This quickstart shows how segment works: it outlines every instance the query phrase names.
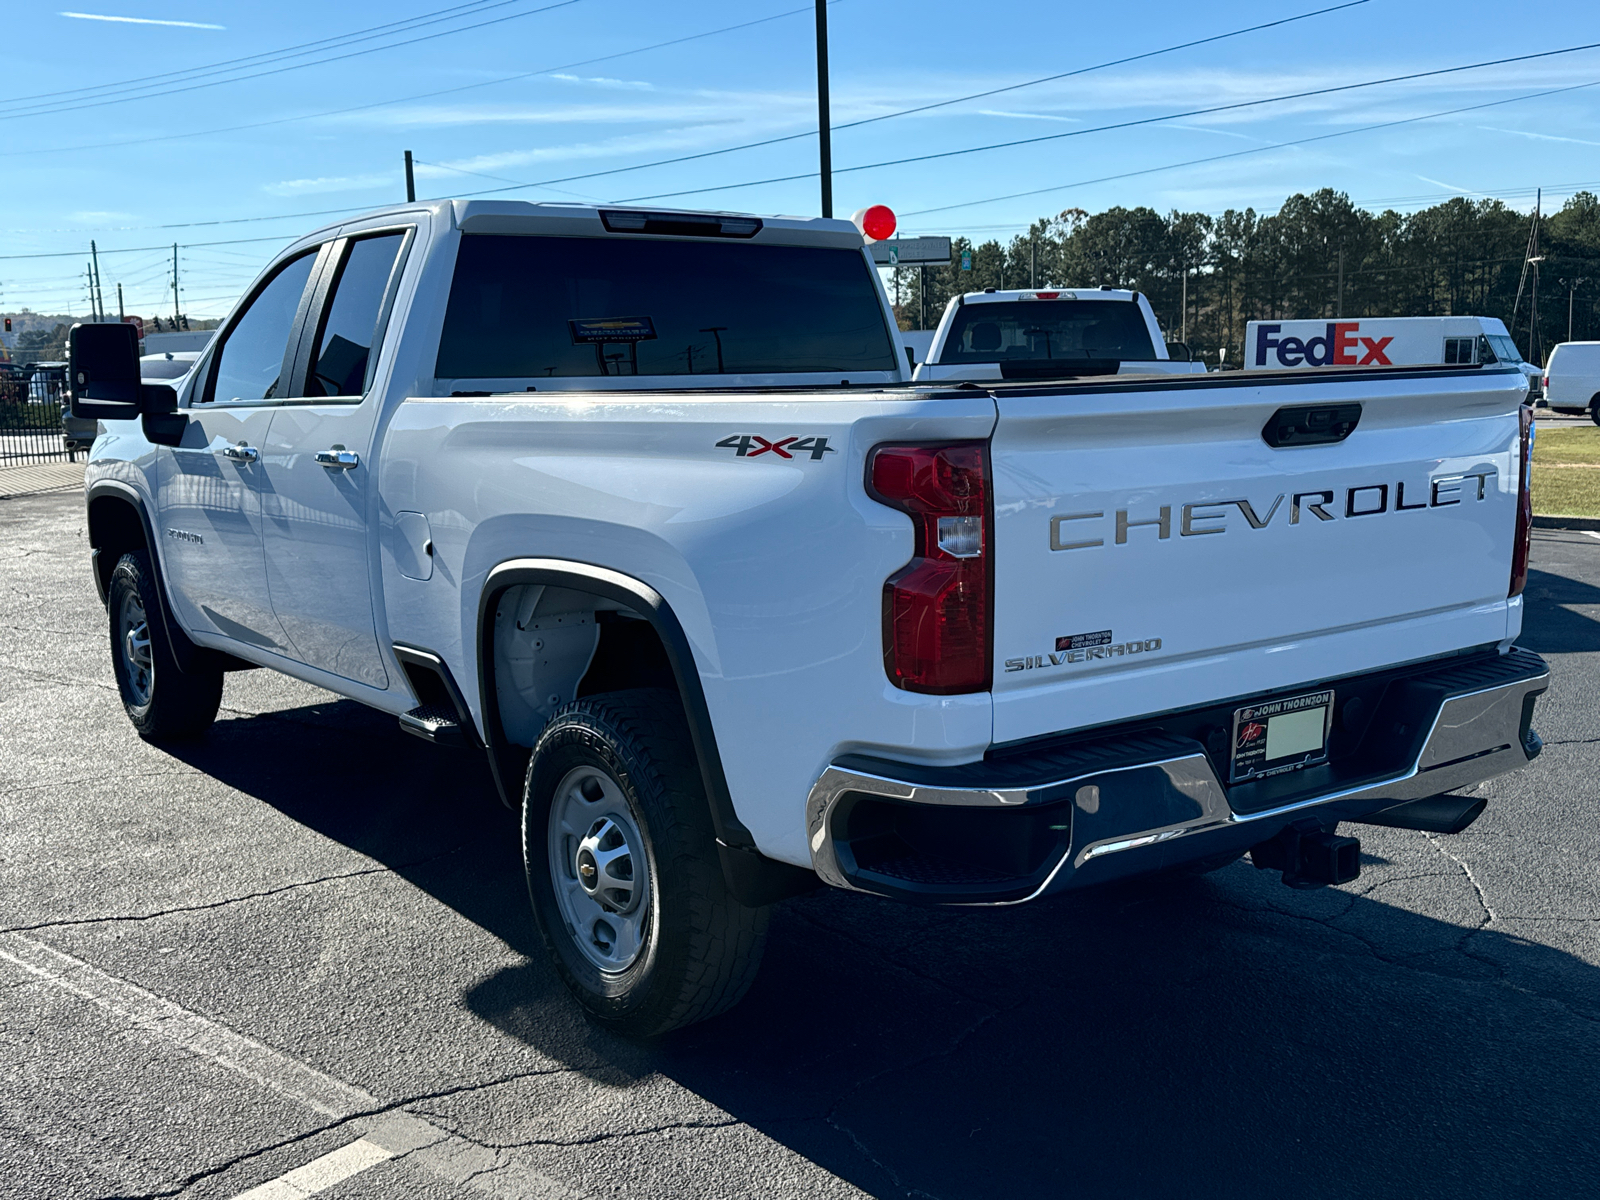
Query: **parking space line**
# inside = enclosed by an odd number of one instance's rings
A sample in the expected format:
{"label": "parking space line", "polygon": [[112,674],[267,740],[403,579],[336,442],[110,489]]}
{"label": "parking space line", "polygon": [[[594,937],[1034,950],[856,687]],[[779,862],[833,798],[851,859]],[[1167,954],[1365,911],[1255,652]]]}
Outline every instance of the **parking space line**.
{"label": "parking space line", "polygon": [[238,1194],[233,1200],[303,1200],[334,1185],[393,1157],[391,1152],[363,1138],[320,1157],[277,1178]]}
{"label": "parking space line", "polygon": [[1586,530],[1585,533],[1592,538],[1600,539],[1600,532],[1592,530]]}
{"label": "parking space line", "polygon": [[[403,1154],[420,1168],[459,1187],[512,1200],[568,1200],[574,1193],[510,1153],[489,1149],[379,1100],[375,1096],[147,990],[33,938],[15,932],[0,934],[0,958],[43,982],[83,999],[124,1022],[128,1027],[151,1034],[272,1091],[322,1117],[351,1121],[351,1132],[366,1134],[360,1140],[243,1194],[253,1200],[299,1200],[380,1162]],[[343,1169],[373,1153],[381,1156],[307,1189],[318,1173],[296,1176],[298,1171]]]}

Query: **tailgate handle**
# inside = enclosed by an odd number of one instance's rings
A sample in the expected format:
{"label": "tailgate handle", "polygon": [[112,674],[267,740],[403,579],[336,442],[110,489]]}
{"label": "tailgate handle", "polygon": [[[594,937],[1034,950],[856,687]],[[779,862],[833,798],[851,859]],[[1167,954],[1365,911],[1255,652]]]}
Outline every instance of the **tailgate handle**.
{"label": "tailgate handle", "polygon": [[1362,412],[1360,403],[1338,405],[1286,407],[1275,411],[1262,430],[1263,441],[1275,448],[1303,445],[1328,444],[1342,442],[1355,430]]}

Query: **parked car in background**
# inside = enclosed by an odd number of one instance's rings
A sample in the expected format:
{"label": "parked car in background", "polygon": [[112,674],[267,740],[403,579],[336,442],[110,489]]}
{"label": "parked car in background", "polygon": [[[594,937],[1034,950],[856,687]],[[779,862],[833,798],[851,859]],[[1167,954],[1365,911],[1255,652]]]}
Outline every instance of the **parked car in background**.
{"label": "parked car in background", "polygon": [[1530,401],[1537,397],[1542,388],[1542,371],[1524,360],[1501,320],[1475,316],[1340,319],[1336,320],[1250,321],[1247,326],[1244,362],[1245,370],[1274,370],[1325,367],[1511,364],[1517,367],[1528,381]]}
{"label": "parked car in background", "polygon": [[1565,412],[1586,412],[1600,426],[1600,341],[1559,343],[1552,351],[1544,372],[1543,387],[1547,402],[1553,410]]}
{"label": "parked car in background", "polygon": [[1149,301],[1138,292],[1105,288],[986,291],[963,294],[951,300],[934,334],[926,359],[915,367],[916,382],[1042,380],[1133,374],[1205,374],[1205,364],[1192,360],[1185,346],[1180,359],[1171,356]]}
{"label": "parked car in background", "polygon": [[168,382],[181,378],[189,372],[200,356],[201,350],[171,351],[143,355],[138,362],[141,380],[153,382]]}

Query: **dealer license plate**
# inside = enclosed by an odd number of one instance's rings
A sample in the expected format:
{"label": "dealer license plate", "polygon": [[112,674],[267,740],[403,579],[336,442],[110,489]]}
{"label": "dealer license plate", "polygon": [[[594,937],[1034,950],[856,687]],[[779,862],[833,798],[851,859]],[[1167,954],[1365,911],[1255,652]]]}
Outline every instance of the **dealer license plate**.
{"label": "dealer license plate", "polygon": [[1236,783],[1298,769],[1327,760],[1327,742],[1334,702],[1334,691],[1327,690],[1236,709],[1233,721],[1233,744],[1230,781]]}

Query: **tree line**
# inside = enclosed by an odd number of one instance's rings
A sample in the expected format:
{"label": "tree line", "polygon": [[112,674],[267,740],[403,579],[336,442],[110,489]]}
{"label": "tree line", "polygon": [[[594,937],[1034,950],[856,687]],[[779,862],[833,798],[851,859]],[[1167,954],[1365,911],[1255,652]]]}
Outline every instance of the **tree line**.
{"label": "tree line", "polygon": [[1240,362],[1247,320],[1469,314],[1501,318],[1530,362],[1542,363],[1553,345],[1568,338],[1570,299],[1572,339],[1600,339],[1600,197],[1581,191],[1538,222],[1536,245],[1529,242],[1534,219],[1496,200],[1456,198],[1414,213],[1370,212],[1355,206],[1343,192],[1326,189],[1289,197],[1275,215],[1229,209],[1220,216],[1119,206],[1094,214],[1074,208],[1040,220],[1007,244],[953,239],[950,265],[936,269],[899,268],[888,282],[903,328],[932,327],[954,294],[996,288],[1115,286],[1145,293],[1170,340],[1186,340],[1199,358]]}

